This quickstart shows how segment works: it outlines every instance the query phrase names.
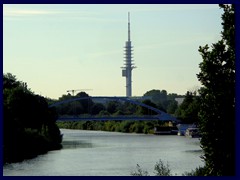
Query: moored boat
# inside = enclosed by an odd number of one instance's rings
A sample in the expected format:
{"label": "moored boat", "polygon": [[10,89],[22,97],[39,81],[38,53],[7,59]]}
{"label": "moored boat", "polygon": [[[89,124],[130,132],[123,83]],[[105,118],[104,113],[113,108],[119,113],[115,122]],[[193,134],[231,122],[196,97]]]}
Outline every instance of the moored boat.
{"label": "moored boat", "polygon": [[196,128],[196,125],[194,124],[177,124],[176,127],[178,128],[178,132],[177,135],[180,136],[185,136],[186,130],[189,128]]}
{"label": "moored boat", "polygon": [[187,137],[196,138],[200,137],[200,135],[199,128],[188,128],[186,131],[185,136]]}
{"label": "moored boat", "polygon": [[164,127],[155,127],[154,130],[154,134],[157,135],[177,135],[177,133],[178,131],[176,127],[171,127],[168,126]]}

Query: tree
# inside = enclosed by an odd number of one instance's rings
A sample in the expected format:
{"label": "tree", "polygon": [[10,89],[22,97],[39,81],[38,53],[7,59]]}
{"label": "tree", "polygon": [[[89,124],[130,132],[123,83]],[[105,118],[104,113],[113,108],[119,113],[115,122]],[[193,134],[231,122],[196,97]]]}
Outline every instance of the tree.
{"label": "tree", "polygon": [[20,82],[18,80],[17,82],[16,76],[15,76],[10,73],[6,73],[5,75],[4,73],[3,80],[3,85],[4,89],[16,88],[16,87],[20,86]]}
{"label": "tree", "polygon": [[175,100],[175,98],[179,97],[179,95],[175,93],[169,93],[168,96],[168,100]]}
{"label": "tree", "polygon": [[204,152],[204,157],[207,175],[235,175],[235,36],[234,38],[235,31],[234,18],[235,10],[234,5],[219,5],[224,11],[222,18],[223,31],[221,33],[222,39],[213,44],[211,48],[207,45],[198,48],[203,60],[199,66],[201,71],[197,76],[203,87],[200,92],[201,103],[199,115],[200,121],[200,127],[202,134],[201,144]]}
{"label": "tree", "polygon": [[[156,112],[145,107],[141,106],[139,106],[137,112],[138,110],[138,114],[145,115],[155,115],[156,113]],[[146,105],[150,106],[154,108],[157,108],[156,104],[154,103],[150,100],[144,100],[142,103]]]}
{"label": "tree", "polygon": [[161,90],[163,91],[152,89],[154,90],[151,90],[147,92],[142,96],[147,97],[151,97],[151,100],[154,101],[152,102],[156,104],[161,103],[167,100],[167,91],[165,90]]}
{"label": "tree", "polygon": [[171,109],[170,112],[173,114],[175,111],[177,107],[176,106],[175,98],[180,97],[180,96],[175,93],[173,93],[167,94],[167,91],[165,90],[158,90],[155,89],[148,91],[142,96],[149,98],[152,102],[156,104],[158,108],[159,109],[165,112],[169,111],[169,109]]}
{"label": "tree", "polygon": [[199,97],[193,94],[196,94],[188,91],[187,92],[184,99],[182,103],[177,109],[175,113],[175,115],[185,123],[197,123],[198,121],[198,115],[200,103],[199,102]]}
{"label": "tree", "polygon": [[116,101],[109,101],[107,104],[107,108],[106,108],[109,113],[112,114],[116,112],[119,105],[120,104]]}
{"label": "tree", "polygon": [[99,112],[106,110],[105,106],[103,104],[99,103],[95,103],[92,107],[91,110],[91,114],[95,115],[99,114]]}
{"label": "tree", "polygon": [[119,108],[117,109],[123,112],[124,112],[125,115],[130,115],[135,114],[135,113],[137,110],[137,105],[133,104],[130,102],[124,102],[121,107],[122,108]]}
{"label": "tree", "polygon": [[13,162],[20,161],[26,158],[31,158],[39,154],[47,152],[48,150],[61,148],[60,142],[62,138],[59,130],[55,123],[57,116],[54,108],[48,108],[48,104],[45,98],[41,96],[35,94],[28,89],[26,83],[20,82],[22,81],[17,81],[16,77],[9,73],[3,75],[3,102],[4,106],[3,111],[4,111],[3,115],[3,129],[4,141],[3,145],[4,157],[4,163],[9,162]]}
{"label": "tree", "polygon": [[174,114],[177,108],[178,108],[178,104],[176,100],[169,100],[170,102],[167,107],[167,113],[172,114]]}
{"label": "tree", "polygon": [[77,94],[76,97],[83,98],[87,98],[85,99],[79,100],[80,104],[81,103],[83,110],[83,112],[87,114],[88,113],[90,113],[92,106],[93,108],[94,103],[90,97],[89,99],[89,95],[85,92],[81,92]]}

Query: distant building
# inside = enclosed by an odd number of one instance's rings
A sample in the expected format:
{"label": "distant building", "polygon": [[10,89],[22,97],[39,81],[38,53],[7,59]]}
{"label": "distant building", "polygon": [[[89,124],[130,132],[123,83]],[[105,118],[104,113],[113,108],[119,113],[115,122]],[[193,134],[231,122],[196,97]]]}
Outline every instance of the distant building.
{"label": "distant building", "polygon": [[181,105],[185,98],[186,97],[178,97],[180,98],[175,98],[176,102],[177,100],[178,106]]}

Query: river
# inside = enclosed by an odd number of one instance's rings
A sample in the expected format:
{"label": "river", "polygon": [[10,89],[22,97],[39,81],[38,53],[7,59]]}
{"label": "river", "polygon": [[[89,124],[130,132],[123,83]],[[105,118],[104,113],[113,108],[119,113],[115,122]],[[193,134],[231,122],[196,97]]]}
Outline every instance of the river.
{"label": "river", "polygon": [[63,134],[63,149],[49,152],[47,154],[41,155],[35,158],[18,163],[12,163],[3,166],[3,175],[6,176],[130,176],[132,172],[136,170],[136,165],[139,164],[141,168],[147,170],[150,175],[154,175],[154,166],[160,159],[170,167],[172,174],[177,175],[182,175],[182,173],[195,169],[196,167],[203,166],[203,163],[200,157],[202,154],[198,138],[190,138],[174,135],[158,135],[133,134],[113,132],[95,131],[78,130],[60,129]]}

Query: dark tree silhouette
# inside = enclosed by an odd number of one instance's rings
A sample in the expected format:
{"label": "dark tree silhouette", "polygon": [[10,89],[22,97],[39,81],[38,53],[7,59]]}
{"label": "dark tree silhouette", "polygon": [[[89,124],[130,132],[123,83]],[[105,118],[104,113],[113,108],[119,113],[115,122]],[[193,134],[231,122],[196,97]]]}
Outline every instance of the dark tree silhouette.
{"label": "dark tree silhouette", "polygon": [[200,126],[202,134],[201,144],[204,151],[204,158],[206,165],[206,175],[235,175],[235,35],[234,37],[235,31],[235,10],[234,5],[219,5],[224,11],[222,18],[223,29],[222,33],[222,39],[216,43],[214,43],[210,49],[208,45],[198,48],[203,60],[200,64],[200,68],[201,70],[197,77],[204,87],[200,90],[201,104],[199,116],[200,120]]}

